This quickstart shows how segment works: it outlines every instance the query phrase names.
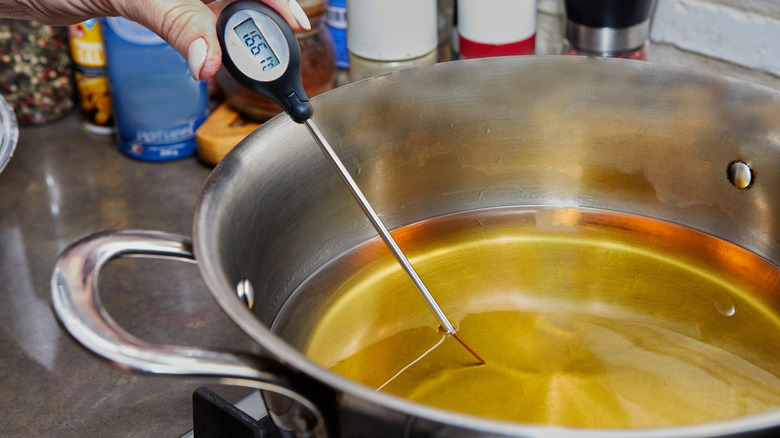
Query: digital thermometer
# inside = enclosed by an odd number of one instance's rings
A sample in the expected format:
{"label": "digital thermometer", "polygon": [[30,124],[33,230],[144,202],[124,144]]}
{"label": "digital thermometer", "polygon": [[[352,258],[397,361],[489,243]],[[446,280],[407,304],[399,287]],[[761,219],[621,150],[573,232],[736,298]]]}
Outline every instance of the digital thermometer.
{"label": "digital thermometer", "polygon": [[223,64],[227,70],[239,83],[253,91],[265,95],[281,106],[295,122],[302,123],[313,116],[313,109],[302,85],[300,71],[301,59],[299,46],[294,33],[284,19],[271,8],[257,1],[239,1],[231,4],[222,11],[217,22],[217,34],[223,53],[222,58]]}

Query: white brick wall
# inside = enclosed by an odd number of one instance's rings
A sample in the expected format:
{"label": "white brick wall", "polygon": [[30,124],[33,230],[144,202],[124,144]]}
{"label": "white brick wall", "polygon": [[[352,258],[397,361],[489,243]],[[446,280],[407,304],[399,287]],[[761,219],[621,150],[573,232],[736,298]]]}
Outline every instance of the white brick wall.
{"label": "white brick wall", "polygon": [[706,2],[715,5],[720,5],[727,6],[734,9],[780,19],[780,3],[776,0],[709,0]]}
{"label": "white brick wall", "polygon": [[651,42],[668,44],[683,50],[728,62],[751,69],[769,73],[780,77],[780,18],[774,18],[780,14],[780,2],[766,0],[762,1],[740,2],[733,0],[658,0],[651,30]]}

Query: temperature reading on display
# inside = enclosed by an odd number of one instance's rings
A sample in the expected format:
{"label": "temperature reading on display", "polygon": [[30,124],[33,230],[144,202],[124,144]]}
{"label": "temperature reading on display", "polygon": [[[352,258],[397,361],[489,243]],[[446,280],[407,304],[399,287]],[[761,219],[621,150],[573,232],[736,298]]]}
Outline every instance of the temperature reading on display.
{"label": "temperature reading on display", "polygon": [[280,64],[280,61],[268,44],[262,33],[260,31],[253,20],[250,17],[233,28],[235,32],[256,59],[258,58],[263,71],[270,69]]}

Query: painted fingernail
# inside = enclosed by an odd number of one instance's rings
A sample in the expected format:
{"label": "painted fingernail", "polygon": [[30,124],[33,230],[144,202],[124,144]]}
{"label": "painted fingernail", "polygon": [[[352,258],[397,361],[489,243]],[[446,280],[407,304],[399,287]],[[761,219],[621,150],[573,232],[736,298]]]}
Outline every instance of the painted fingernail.
{"label": "painted fingernail", "polygon": [[191,74],[195,80],[199,80],[200,72],[206,60],[207,54],[207,44],[204,38],[198,38],[189,45],[188,52],[188,63]]}
{"label": "painted fingernail", "polygon": [[289,6],[291,11],[296,20],[304,29],[309,30],[311,29],[311,25],[309,20],[307,16],[300,5],[296,0],[289,0]]}

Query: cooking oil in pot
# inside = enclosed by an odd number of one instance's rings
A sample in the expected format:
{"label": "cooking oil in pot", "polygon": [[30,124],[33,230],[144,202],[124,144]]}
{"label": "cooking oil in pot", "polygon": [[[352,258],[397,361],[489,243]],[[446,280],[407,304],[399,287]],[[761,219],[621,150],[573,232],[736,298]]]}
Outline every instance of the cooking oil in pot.
{"label": "cooking oil in pot", "polygon": [[[434,320],[409,281],[379,240],[369,242],[329,264],[304,284],[275,326],[282,336],[299,345],[311,359],[360,383],[424,404],[500,420],[585,428],[648,428],[722,420],[780,408],[780,273],[774,265],[736,246],[697,231],[649,218],[592,210],[508,208],[465,213],[426,221],[397,230],[394,234],[463,336],[485,357],[487,364],[479,365],[455,342],[443,342]],[[313,321],[303,331],[292,321]]]}

